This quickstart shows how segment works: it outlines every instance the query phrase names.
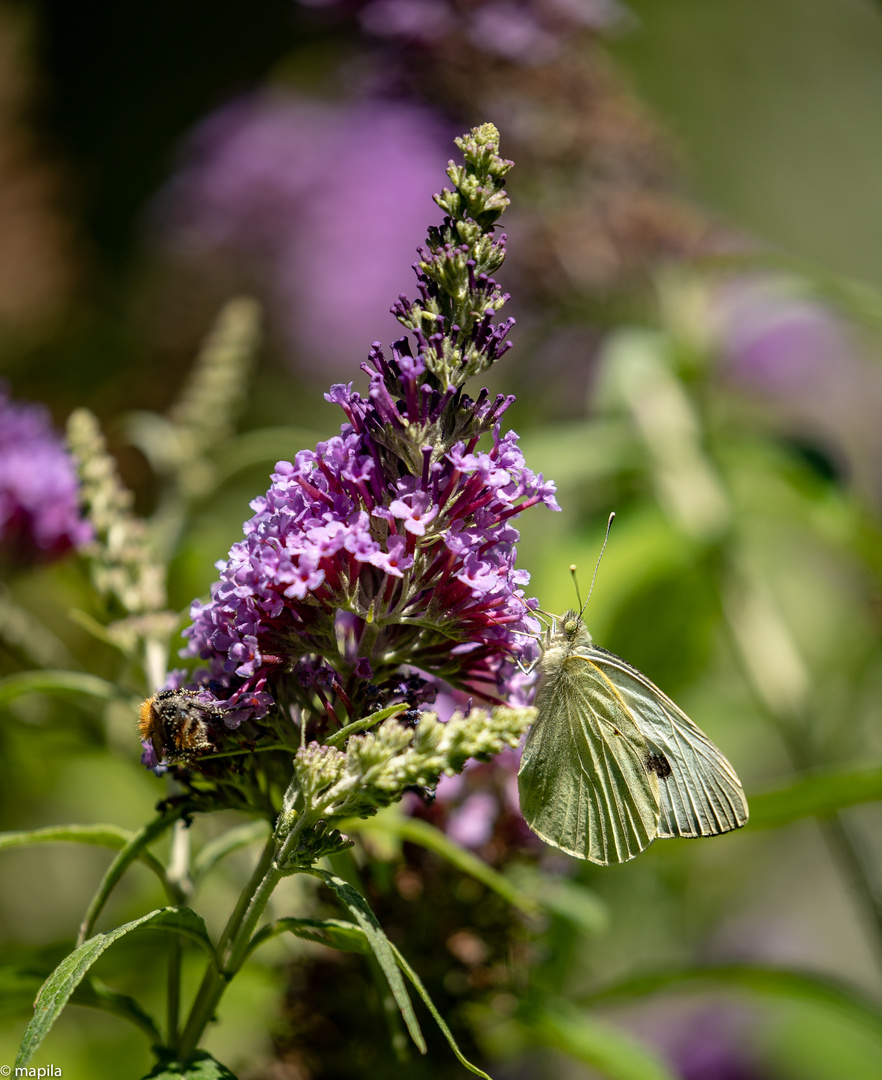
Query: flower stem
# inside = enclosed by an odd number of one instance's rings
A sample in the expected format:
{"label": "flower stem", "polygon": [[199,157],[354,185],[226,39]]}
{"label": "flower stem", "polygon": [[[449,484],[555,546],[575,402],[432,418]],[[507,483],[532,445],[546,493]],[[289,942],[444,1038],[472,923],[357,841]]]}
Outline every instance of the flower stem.
{"label": "flower stem", "polygon": [[179,1033],[180,995],[181,962],[182,946],[181,938],[176,934],[172,934],[168,949],[167,992],[167,1033],[166,1038],[169,1046],[176,1045]]}
{"label": "flower stem", "polygon": [[273,835],[268,840],[252,875],[225,927],[217,946],[217,965],[209,964],[176,1049],[181,1060],[186,1061],[197,1048],[207,1025],[211,1020],[227,986],[246,957],[252,933],[277,883],[284,875],[275,859],[276,839]]}

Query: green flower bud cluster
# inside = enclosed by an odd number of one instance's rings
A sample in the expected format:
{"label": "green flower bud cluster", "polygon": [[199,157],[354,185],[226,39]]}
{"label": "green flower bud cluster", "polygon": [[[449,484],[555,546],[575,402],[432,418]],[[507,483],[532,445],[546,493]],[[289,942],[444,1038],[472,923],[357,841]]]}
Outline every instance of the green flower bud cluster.
{"label": "green flower bud cluster", "polygon": [[[300,828],[343,818],[372,816],[378,809],[400,799],[407,788],[433,788],[443,774],[460,773],[469,759],[488,760],[506,747],[516,747],[535,715],[534,709],[499,707],[489,712],[475,708],[465,716],[456,712],[448,722],[440,722],[434,713],[425,713],[415,728],[406,727],[393,718],[385,721],[374,732],[351,736],[344,751],[315,743],[300,749],[294,758],[294,776],[286,798],[286,810],[279,825],[287,835],[295,822],[303,822]],[[299,848],[295,857],[299,863],[303,857]]]}
{"label": "green flower bud cluster", "polygon": [[115,603],[126,616],[144,616],[164,611],[166,604],[166,568],[156,561],[143,520],[133,513],[133,495],[119,477],[114,459],[108,451],[96,417],[87,409],[78,409],[70,415],[67,431],[69,447],[76,460],[81,483],[81,497],[86,514],[95,531],[95,540],[82,550],[89,560],[92,581],[101,596]]}
{"label": "green flower bud cluster", "polygon": [[461,166],[451,161],[446,172],[454,187],[433,197],[446,216],[441,226],[429,228],[426,248],[416,266],[421,296],[408,305],[403,300],[393,309],[400,323],[417,335],[420,357],[440,389],[461,388],[469,378],[489,368],[507,348],[504,340],[512,321],[493,326],[491,319],[508,300],[492,277],[505,258],[504,236],[495,236],[495,223],[510,202],[501,183],[514,164],[499,155],[499,133],[492,124],[483,124],[455,141],[465,160]]}

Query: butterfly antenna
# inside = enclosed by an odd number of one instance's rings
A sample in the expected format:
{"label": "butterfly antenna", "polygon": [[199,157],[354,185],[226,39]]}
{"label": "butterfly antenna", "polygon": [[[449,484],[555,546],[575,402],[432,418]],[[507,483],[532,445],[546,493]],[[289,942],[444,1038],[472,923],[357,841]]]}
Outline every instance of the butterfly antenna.
{"label": "butterfly antenna", "polygon": [[581,599],[577,576],[577,568],[576,564],[571,564],[569,569],[574,582],[577,596],[577,601],[580,611],[584,610]]}
{"label": "butterfly antenna", "polygon": [[[609,517],[604,541],[599,555],[597,561],[588,595],[584,604],[580,609],[580,618],[583,613],[592,593],[600,563],[607,544],[612,523],[615,517],[615,512],[612,512]],[[571,567],[572,572],[575,580],[575,567]],[[578,596],[578,585],[577,587],[577,598]]]}

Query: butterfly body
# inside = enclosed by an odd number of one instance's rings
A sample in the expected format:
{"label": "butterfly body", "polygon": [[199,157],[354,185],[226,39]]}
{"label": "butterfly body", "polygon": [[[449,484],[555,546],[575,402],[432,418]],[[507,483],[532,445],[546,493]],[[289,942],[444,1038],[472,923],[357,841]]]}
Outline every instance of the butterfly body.
{"label": "butterfly body", "polygon": [[628,861],[659,837],[716,835],[745,824],[748,811],[740,781],[726,758],[691,720],[645,676],[611,652],[596,646],[578,614],[570,610],[563,616],[542,654],[536,699],[537,715],[523,752],[518,781],[522,812],[529,826],[546,842],[576,857],[601,864]]}

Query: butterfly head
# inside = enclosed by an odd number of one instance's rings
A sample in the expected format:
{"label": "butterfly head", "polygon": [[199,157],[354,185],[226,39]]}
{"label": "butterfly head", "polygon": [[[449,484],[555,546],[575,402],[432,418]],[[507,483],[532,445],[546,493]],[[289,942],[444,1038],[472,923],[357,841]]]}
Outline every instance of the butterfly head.
{"label": "butterfly head", "polygon": [[592,639],[582,619],[581,614],[573,610],[568,610],[560,619],[558,633],[570,647],[577,642],[581,644],[590,644]]}

